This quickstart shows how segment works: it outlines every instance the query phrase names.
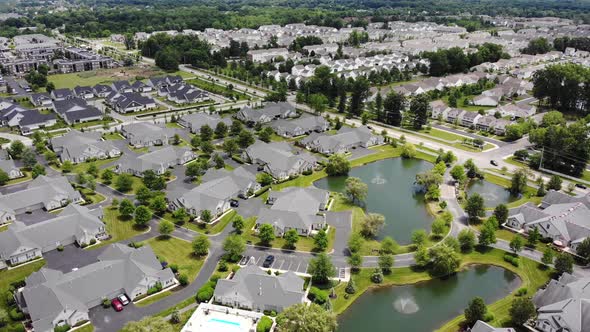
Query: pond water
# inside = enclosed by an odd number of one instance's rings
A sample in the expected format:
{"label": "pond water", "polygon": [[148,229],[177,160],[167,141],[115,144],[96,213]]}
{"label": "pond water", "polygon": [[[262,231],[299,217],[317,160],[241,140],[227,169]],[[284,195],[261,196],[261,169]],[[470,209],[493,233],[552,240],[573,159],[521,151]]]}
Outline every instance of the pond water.
{"label": "pond water", "polygon": [[469,301],[476,297],[482,297],[486,303],[490,304],[506,296],[519,286],[521,280],[513,273],[500,267],[477,265],[444,279],[437,279],[413,285],[401,286],[383,287],[370,290],[359,297],[339,318],[339,325],[338,332],[356,332],[360,331],[383,332],[399,331],[410,332],[428,332],[436,330],[447,321],[463,313]]}
{"label": "pond water", "polygon": [[475,180],[469,182],[467,189],[468,196],[474,193],[480,194],[483,197],[485,206],[488,207],[494,207],[500,204],[506,204],[518,200],[518,197],[511,195],[509,191],[505,188],[501,186],[487,181],[481,180]]}
{"label": "pond water", "polygon": [[[348,176],[357,177],[368,185],[368,193],[365,203],[366,211],[385,215],[385,225],[377,238],[381,239],[386,236],[390,236],[401,244],[410,244],[412,231],[420,228],[428,230],[434,218],[427,212],[423,194],[415,192],[414,182],[416,174],[431,169],[433,165],[423,160],[411,159],[393,158],[379,161],[351,169]],[[328,177],[318,180],[313,184],[317,187],[337,192],[344,192],[346,176],[339,176],[335,177]]]}

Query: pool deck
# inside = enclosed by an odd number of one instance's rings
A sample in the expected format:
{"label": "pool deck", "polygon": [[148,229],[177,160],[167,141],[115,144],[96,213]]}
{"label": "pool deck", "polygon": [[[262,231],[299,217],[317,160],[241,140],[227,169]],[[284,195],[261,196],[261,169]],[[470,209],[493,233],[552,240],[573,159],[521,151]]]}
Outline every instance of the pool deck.
{"label": "pool deck", "polygon": [[182,329],[181,332],[213,331],[218,332],[248,332],[252,330],[263,315],[262,313],[231,308],[208,303],[201,303]]}

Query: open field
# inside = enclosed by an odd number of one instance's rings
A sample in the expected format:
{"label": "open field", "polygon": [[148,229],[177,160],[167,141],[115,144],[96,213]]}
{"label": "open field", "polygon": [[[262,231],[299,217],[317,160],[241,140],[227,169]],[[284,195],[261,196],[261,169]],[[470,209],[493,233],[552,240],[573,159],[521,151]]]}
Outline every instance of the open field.
{"label": "open field", "polygon": [[[122,68],[104,69],[92,71],[73,73],[52,75],[48,76],[49,82],[53,82],[56,88],[73,88],[77,86],[93,86],[97,84],[103,84],[108,85],[115,81],[122,80],[126,80],[135,81],[137,78],[146,79],[153,76],[160,76],[167,75],[167,73],[155,67],[150,67],[146,68],[140,67],[126,67]],[[171,75],[179,75],[184,78],[191,77],[193,76],[183,71],[177,71],[179,72],[169,73]]]}

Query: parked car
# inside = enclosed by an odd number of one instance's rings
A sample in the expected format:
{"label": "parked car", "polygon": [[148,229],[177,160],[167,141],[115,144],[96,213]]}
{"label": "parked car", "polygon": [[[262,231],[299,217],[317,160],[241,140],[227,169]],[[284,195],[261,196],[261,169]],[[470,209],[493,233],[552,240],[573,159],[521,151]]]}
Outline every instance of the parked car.
{"label": "parked car", "polygon": [[585,189],[583,190],[587,189],[587,186],[584,185],[580,183],[576,183],[575,186],[581,189]]}
{"label": "parked car", "polygon": [[119,312],[123,310],[123,306],[121,302],[118,298],[116,298],[111,301],[111,303],[112,307],[116,310],[115,311]]}
{"label": "parked car", "polygon": [[230,206],[233,207],[237,207],[239,206],[239,202],[237,200],[233,199],[231,200],[230,201]]}
{"label": "parked car", "polygon": [[130,301],[126,294],[120,294],[117,298],[121,303],[124,306],[128,305],[130,302]]}
{"label": "parked car", "polygon": [[275,257],[272,255],[268,255],[270,256],[267,256],[263,264],[264,269],[265,268],[267,268],[271,267],[274,261]]}
{"label": "parked car", "polygon": [[498,165],[497,161],[493,160],[491,160],[490,163],[491,164],[494,166],[498,166]]}

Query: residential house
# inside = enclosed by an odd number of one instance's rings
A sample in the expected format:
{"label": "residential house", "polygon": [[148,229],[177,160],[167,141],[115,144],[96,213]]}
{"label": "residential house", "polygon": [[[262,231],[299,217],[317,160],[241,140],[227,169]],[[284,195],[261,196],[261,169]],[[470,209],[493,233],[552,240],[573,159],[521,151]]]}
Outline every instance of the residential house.
{"label": "residential house", "polygon": [[253,109],[249,107],[245,107],[236,113],[235,117],[240,120],[250,125],[267,123],[273,120],[280,119],[295,118],[297,114],[295,107],[291,103],[285,102],[280,102],[276,103],[270,103],[261,109]]}
{"label": "residential house", "polygon": [[79,98],[72,98],[70,99],[53,101],[53,107],[55,111],[64,121],[70,125],[74,124],[99,120],[103,119],[103,113],[99,109],[92,105],[88,105],[85,99]]}
{"label": "residential house", "polygon": [[281,119],[274,121],[270,125],[277,135],[289,138],[300,136],[315,132],[321,133],[329,129],[329,122],[320,116],[303,116],[297,119],[289,120]]}
{"label": "residential house", "polygon": [[220,279],[217,283],[213,297],[213,301],[220,304],[237,308],[246,308],[255,311],[271,311],[280,312],[293,305],[305,302],[306,293],[303,288],[304,284],[304,280],[291,271],[277,275],[270,275],[254,264],[250,264],[237,271],[231,279]]}
{"label": "residential house", "polygon": [[555,245],[566,248],[576,253],[578,245],[590,236],[590,208],[580,201],[572,200],[566,203],[550,204],[543,208],[536,207],[531,203],[525,204],[517,208],[511,209],[506,225],[513,229],[528,232],[535,228],[538,230],[542,237],[551,239]]}
{"label": "residential house", "polygon": [[482,94],[473,98],[472,103],[473,105],[478,106],[489,106],[494,107],[498,105],[500,101],[501,98],[499,96],[491,95],[486,95]]}
{"label": "residential house", "polygon": [[493,125],[493,132],[497,135],[505,135],[506,131],[506,127],[511,124],[511,122],[507,120],[503,119],[497,119]]}
{"label": "residential house", "polygon": [[183,78],[177,75],[178,76],[167,75],[169,76],[157,77],[152,77],[149,79],[147,84],[153,88],[153,90],[158,90],[162,87],[168,86],[181,83],[183,82]]}
{"label": "residential house", "polygon": [[129,93],[133,92],[133,88],[129,82],[125,80],[120,80],[122,81],[116,81],[111,84],[111,86],[112,90],[121,94],[124,93]]}
{"label": "residential house", "polygon": [[106,98],[109,94],[113,92],[113,91],[112,87],[107,85],[98,84],[93,87],[93,92],[96,98]]}
{"label": "residential house", "polygon": [[111,299],[123,293],[128,295],[132,301],[147,294],[149,289],[158,284],[165,288],[176,285],[173,272],[168,268],[162,269],[160,262],[150,247],[131,248],[122,244],[112,244],[98,256],[98,262],[88,265],[67,273],[47,268],[43,268],[26,278],[26,286],[18,291],[16,296],[17,302],[22,311],[31,317],[33,329],[37,332],[52,332],[56,327],[65,325],[74,326],[90,319],[89,313],[90,309],[101,305],[104,299]]}
{"label": "residential house", "polygon": [[56,124],[57,120],[54,114],[45,114],[41,113],[37,110],[31,110],[23,107],[16,103],[9,101],[0,99],[0,122],[2,126],[14,127],[18,127],[24,135],[32,130],[44,127],[48,127]]}
{"label": "residential house", "polygon": [[44,108],[48,108],[52,107],[52,101],[51,96],[47,93],[34,93],[29,96],[30,103],[31,102],[35,107]]}
{"label": "residential house", "polygon": [[295,176],[307,171],[313,171],[317,166],[317,159],[312,155],[303,151],[296,150],[286,142],[276,142],[266,143],[259,141],[246,149],[242,154],[242,159],[248,162],[259,165],[260,169],[265,171],[276,179],[280,180],[289,178],[291,176]]}
{"label": "residential house", "polygon": [[487,115],[481,117],[477,120],[476,127],[477,130],[486,131],[486,132],[491,131],[494,125],[497,120],[494,116]]}
{"label": "residential house", "polygon": [[499,328],[493,327],[484,321],[478,320],[473,327],[467,329],[467,332],[515,332],[517,331],[513,328]]}
{"label": "residential house", "polygon": [[273,60],[279,57],[285,59],[289,56],[289,51],[285,48],[274,48],[270,49],[251,50],[247,52],[248,59],[254,62],[268,62]]}
{"label": "residential house", "polygon": [[75,204],[69,204],[57,217],[28,225],[18,221],[13,222],[6,231],[0,233],[0,264],[17,265],[42,256],[42,254],[70,244],[87,245],[93,240],[97,241],[106,236],[105,224],[96,216],[97,212],[90,211],[85,207]]}
{"label": "residential house", "polygon": [[501,106],[496,109],[503,117],[509,116],[515,119],[520,118],[527,118],[534,115],[536,112],[536,106],[530,105],[523,103],[517,103],[515,104],[509,104]]}
{"label": "residential house", "polygon": [[152,92],[153,90],[152,86],[149,85],[141,81],[137,80],[131,86],[133,92],[140,93],[145,93]]}
{"label": "residential house", "polygon": [[76,86],[73,90],[74,94],[77,98],[86,99],[92,99],[94,96],[94,91],[92,87],[88,86]]}
{"label": "residential house", "polygon": [[128,173],[140,177],[142,177],[145,171],[152,170],[159,175],[163,175],[168,169],[178,165],[182,165],[193,160],[198,156],[189,148],[183,147],[168,146],[142,155],[126,155],[117,161],[115,172],[120,173]]}
{"label": "residential house", "polygon": [[435,119],[445,119],[447,115],[447,112],[452,109],[446,103],[441,100],[438,100],[430,102],[431,112],[431,117]]}
{"label": "residential house", "polygon": [[189,129],[191,133],[198,134],[202,126],[206,125],[213,129],[221,122],[225,124],[229,127],[232,123],[231,119],[227,118],[223,118],[216,114],[210,114],[199,112],[195,113],[184,115],[178,120],[178,124],[182,125],[184,127]]}
{"label": "residential house", "polygon": [[328,155],[339,153],[346,153],[353,149],[360,147],[366,148],[377,145],[383,144],[384,140],[383,136],[373,135],[370,129],[364,126],[355,128],[343,127],[334,135],[320,134],[312,134],[300,141],[299,144],[307,149]]}
{"label": "residential house", "polygon": [[531,326],[535,331],[544,332],[556,332],[560,331],[577,332],[584,332],[590,330],[590,286],[590,278],[582,278],[574,276],[568,273],[563,273],[557,280],[551,279],[545,288],[539,290],[534,296],[532,300],[537,308],[537,314]]}
{"label": "residential house", "polygon": [[106,140],[102,140],[99,133],[89,132],[91,133],[85,132],[83,133],[76,130],[72,130],[62,136],[55,137],[50,140],[51,146],[62,162],[69,161],[75,164],[83,162],[92,159],[104,159],[119,157],[122,153],[111,141]]}
{"label": "residential house", "polygon": [[9,179],[14,179],[19,178],[24,176],[24,175],[19,168],[15,165],[14,161],[10,159],[4,160],[5,159],[0,159],[0,170],[4,171],[8,176]]}
{"label": "residential house", "polygon": [[196,88],[189,84],[184,83],[180,83],[171,85],[163,86],[158,89],[158,95],[162,97],[166,97],[167,100],[177,104],[189,104],[201,102],[209,99],[209,96],[207,92]]}
{"label": "residential house", "polygon": [[64,88],[62,89],[56,89],[51,92],[51,96],[54,101],[60,101],[73,98],[75,97],[74,93],[70,89]]}
{"label": "residential house", "polygon": [[459,119],[458,119],[461,125],[470,128],[475,128],[476,125],[478,121],[478,120],[483,116],[476,112],[472,112],[466,111],[461,114],[460,113]]}
{"label": "residential house", "polygon": [[447,112],[447,115],[445,121],[451,123],[459,123],[462,115],[466,111],[459,109],[453,108]]}
{"label": "residential house", "polygon": [[110,107],[117,112],[125,114],[126,113],[136,112],[146,110],[153,109],[157,107],[157,105],[153,98],[146,96],[140,94],[135,92],[112,92],[105,98]]}
{"label": "residential house", "polygon": [[64,207],[70,203],[78,203],[83,202],[82,195],[71,186],[66,177],[59,177],[51,178],[42,175],[28,183],[25,189],[0,196],[0,215],[5,216],[1,223],[9,219],[14,220],[16,215],[39,209],[43,209],[49,211]]}
{"label": "residential house", "polygon": [[175,129],[145,122],[139,122],[122,126],[120,131],[121,135],[127,138],[129,144],[136,148],[148,147],[151,146],[166,145],[173,142],[176,131]]}

